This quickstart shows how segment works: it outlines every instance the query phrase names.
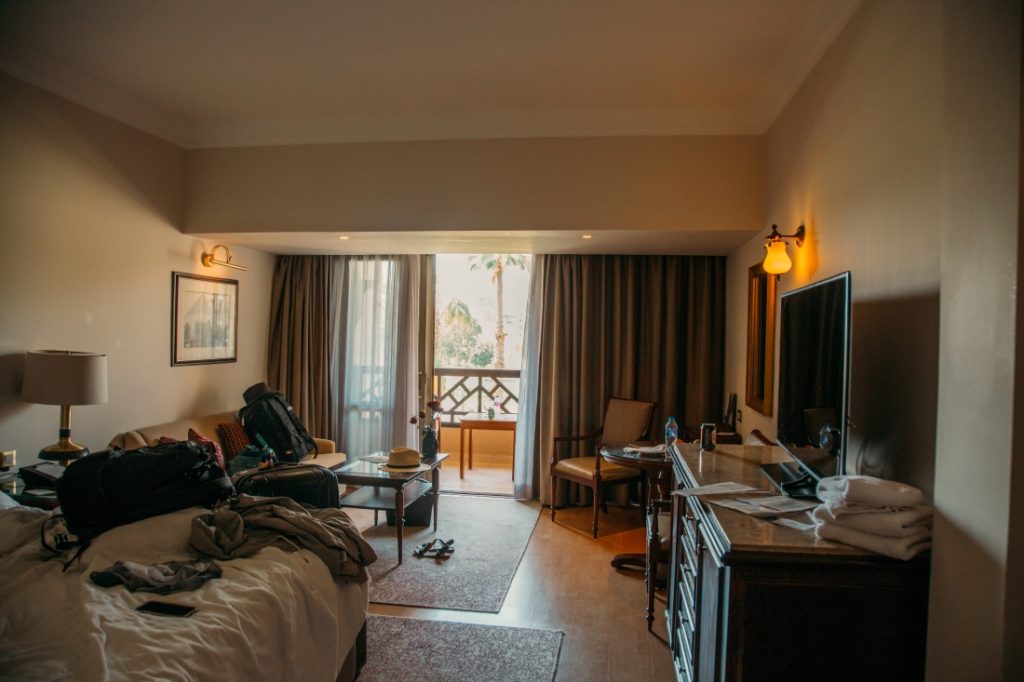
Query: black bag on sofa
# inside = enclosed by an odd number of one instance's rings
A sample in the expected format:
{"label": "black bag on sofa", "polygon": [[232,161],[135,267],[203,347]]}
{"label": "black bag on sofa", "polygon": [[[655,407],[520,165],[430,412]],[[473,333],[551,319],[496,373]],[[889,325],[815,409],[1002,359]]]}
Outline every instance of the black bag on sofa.
{"label": "black bag on sofa", "polygon": [[316,445],[311,436],[281,393],[267,389],[262,393],[253,390],[266,388],[266,384],[258,384],[245,391],[247,405],[239,411],[239,418],[249,438],[255,443],[262,441],[274,451],[280,462],[297,462],[309,453],[316,453]]}
{"label": "black bag on sofa", "polygon": [[71,463],[56,483],[57,494],[68,529],[78,537],[80,546],[87,546],[91,539],[114,527],[192,506],[210,506],[232,493],[231,481],[214,459],[211,444],[182,441],[125,451],[116,448],[91,454]]}
{"label": "black bag on sofa", "polygon": [[273,497],[289,497],[298,502],[307,504],[317,508],[338,508],[340,503],[338,482],[332,470],[317,464],[302,463],[290,465],[283,465],[268,469],[250,471],[237,477],[234,482],[237,492],[256,496]]}

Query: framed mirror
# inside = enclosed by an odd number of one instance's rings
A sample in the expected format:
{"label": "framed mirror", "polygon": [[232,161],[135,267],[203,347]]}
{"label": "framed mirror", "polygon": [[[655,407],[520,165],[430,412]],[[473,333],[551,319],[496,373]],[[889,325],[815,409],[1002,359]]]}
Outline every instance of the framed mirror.
{"label": "framed mirror", "polygon": [[762,263],[758,263],[748,269],[748,314],[746,380],[746,405],[766,416],[771,416],[772,407],[774,364],[774,340],[776,293],[776,278],[763,270]]}

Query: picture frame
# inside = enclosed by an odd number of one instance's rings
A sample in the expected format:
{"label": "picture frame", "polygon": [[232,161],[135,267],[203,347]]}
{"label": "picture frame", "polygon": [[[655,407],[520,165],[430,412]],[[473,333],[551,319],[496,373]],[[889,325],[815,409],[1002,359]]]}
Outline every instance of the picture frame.
{"label": "picture frame", "polygon": [[237,362],[238,281],[179,272],[172,272],[171,365],[175,366]]}

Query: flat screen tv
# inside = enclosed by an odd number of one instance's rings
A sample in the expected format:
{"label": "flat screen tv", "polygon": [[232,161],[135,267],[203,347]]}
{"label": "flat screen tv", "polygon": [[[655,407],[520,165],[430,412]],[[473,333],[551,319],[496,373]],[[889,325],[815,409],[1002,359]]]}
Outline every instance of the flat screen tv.
{"label": "flat screen tv", "polygon": [[778,465],[766,465],[765,472],[782,491],[793,496],[813,497],[816,484],[821,478],[845,473],[845,455],[847,439],[849,380],[851,289],[850,273],[846,272],[784,294],[780,299],[779,376],[777,427],[777,441],[795,462]]}

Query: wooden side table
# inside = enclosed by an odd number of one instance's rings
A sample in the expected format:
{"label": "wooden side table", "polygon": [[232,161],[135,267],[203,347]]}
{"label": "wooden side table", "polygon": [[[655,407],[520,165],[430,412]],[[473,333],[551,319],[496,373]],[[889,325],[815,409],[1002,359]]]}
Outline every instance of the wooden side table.
{"label": "wooden side table", "polygon": [[473,469],[473,430],[513,431],[513,478],[514,476],[515,441],[515,434],[517,419],[517,415],[511,414],[505,414],[497,415],[492,419],[483,414],[467,414],[460,419],[460,479],[464,478],[465,473],[466,455],[465,438],[467,431],[469,435],[468,468]]}
{"label": "wooden side table", "polygon": [[[644,501],[646,511],[651,510],[655,500],[665,499],[669,493],[670,474],[672,470],[672,461],[667,454],[653,456],[627,451],[621,448],[601,447],[600,456],[610,462],[640,470],[647,480],[648,499]],[[616,555],[611,563],[614,568],[630,568],[647,570],[647,554],[627,553]]]}

